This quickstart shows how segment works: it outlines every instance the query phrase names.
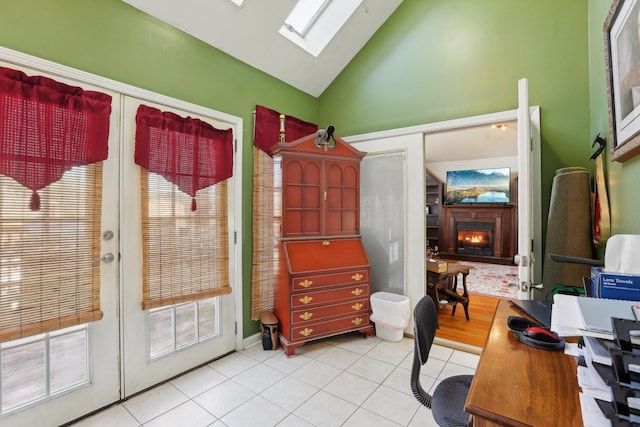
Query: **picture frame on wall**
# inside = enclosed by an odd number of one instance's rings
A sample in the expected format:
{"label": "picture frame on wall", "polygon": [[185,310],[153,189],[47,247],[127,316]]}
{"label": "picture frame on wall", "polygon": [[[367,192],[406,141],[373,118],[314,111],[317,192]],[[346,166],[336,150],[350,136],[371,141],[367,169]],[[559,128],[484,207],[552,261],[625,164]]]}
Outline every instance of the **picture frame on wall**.
{"label": "picture frame on wall", "polygon": [[605,60],[611,151],[611,159],[622,162],[640,153],[640,0],[613,0],[611,7],[604,26]]}

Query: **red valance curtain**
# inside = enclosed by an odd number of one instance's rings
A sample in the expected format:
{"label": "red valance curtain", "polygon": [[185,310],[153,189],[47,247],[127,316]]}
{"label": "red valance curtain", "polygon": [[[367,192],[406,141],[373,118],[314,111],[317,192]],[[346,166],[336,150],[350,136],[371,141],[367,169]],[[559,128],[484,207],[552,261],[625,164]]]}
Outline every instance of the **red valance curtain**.
{"label": "red valance curtain", "polygon": [[[254,146],[258,148],[271,156],[270,148],[278,142],[279,138],[280,122],[279,118],[280,112],[258,105],[256,106],[255,123]],[[315,124],[304,121],[294,117],[285,115],[285,141],[290,142],[308,135],[317,131],[319,127]]]}
{"label": "red valance curtain", "polygon": [[[273,195],[274,163],[269,149],[279,141],[280,121],[280,112],[258,105],[255,112],[254,137],[254,154],[253,199],[253,246],[252,285],[252,319],[258,319],[262,311],[269,311],[273,309],[274,287],[274,242],[273,238],[274,220]],[[318,131],[318,125],[285,115],[285,141],[290,142]]]}
{"label": "red valance curtain", "polygon": [[164,112],[152,107],[141,105],[137,110],[136,125],[135,163],[152,172],[159,174],[174,184],[183,192],[192,197],[191,211],[196,211],[196,192],[231,177],[233,170],[233,136],[232,129],[220,130],[201,120],[189,117],[184,118],[170,112]]}
{"label": "red valance curtain", "polygon": [[28,76],[21,71],[0,67],[0,174],[10,177],[33,192],[30,205],[32,210],[40,210],[40,200],[37,191],[62,178],[63,174],[74,166],[86,165],[105,160],[108,155],[109,118],[111,111],[111,96],[103,93],[83,90],[79,87],[70,86],[42,76]]}

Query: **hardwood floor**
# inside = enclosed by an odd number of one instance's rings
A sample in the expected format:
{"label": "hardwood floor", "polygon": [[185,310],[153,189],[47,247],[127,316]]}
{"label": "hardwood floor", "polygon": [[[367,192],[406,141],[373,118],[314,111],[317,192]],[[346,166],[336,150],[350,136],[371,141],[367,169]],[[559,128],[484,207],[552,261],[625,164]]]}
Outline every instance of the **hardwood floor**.
{"label": "hardwood floor", "polygon": [[475,294],[471,294],[469,302],[469,312],[470,320],[466,320],[462,307],[457,307],[455,315],[451,315],[452,307],[448,306],[442,308],[438,314],[439,327],[436,333],[436,339],[440,339],[475,347],[482,348],[487,338],[496,308],[500,298],[490,296]]}

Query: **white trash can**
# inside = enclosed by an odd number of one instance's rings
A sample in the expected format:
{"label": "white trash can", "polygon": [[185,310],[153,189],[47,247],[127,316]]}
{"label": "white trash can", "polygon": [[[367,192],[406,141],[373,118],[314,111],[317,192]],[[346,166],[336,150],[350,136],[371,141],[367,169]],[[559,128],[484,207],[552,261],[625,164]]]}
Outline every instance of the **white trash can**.
{"label": "white trash can", "polygon": [[387,292],[375,292],[370,297],[372,312],[371,319],[375,324],[376,336],[381,339],[394,342],[399,341],[403,338],[403,330],[407,327],[410,316],[410,301],[408,297],[403,295]]}

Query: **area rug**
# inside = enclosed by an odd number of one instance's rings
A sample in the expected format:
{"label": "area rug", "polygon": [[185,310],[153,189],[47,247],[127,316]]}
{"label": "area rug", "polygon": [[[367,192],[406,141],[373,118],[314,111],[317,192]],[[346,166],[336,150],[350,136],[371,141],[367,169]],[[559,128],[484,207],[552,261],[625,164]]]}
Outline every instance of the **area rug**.
{"label": "area rug", "polygon": [[471,266],[470,272],[466,279],[468,292],[472,294],[476,294],[494,296],[504,298],[518,298],[518,266],[461,261],[459,263]]}

